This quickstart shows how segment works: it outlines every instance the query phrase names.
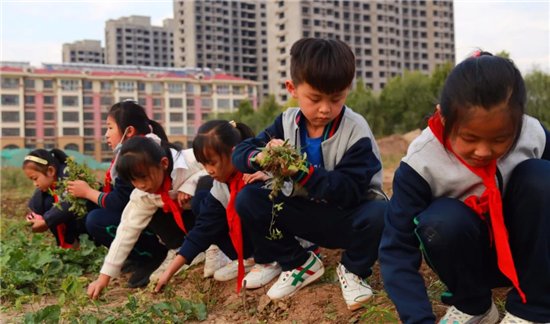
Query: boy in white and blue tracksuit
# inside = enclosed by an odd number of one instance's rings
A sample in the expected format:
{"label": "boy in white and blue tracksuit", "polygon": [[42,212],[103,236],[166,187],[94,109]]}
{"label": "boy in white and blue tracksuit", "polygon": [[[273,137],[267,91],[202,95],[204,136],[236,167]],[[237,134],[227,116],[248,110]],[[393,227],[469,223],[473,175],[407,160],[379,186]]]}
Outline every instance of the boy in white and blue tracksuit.
{"label": "boy in white and blue tracksuit", "polygon": [[[294,43],[291,49],[291,80],[286,81],[287,90],[298,102],[300,108],[290,108],[277,117],[274,123],[254,138],[246,140],[236,146],[233,156],[233,164],[244,173],[252,173],[263,169],[259,162],[265,158],[263,147],[284,145],[284,140],[308,156],[304,166],[308,171],[290,171],[289,178],[302,188],[293,193],[282,191],[273,202],[269,197],[270,190],[259,184],[248,185],[238,194],[236,207],[244,226],[248,228],[255,248],[254,255],[256,263],[265,264],[277,261],[283,270],[277,281],[266,294],[273,300],[294,294],[297,290],[319,278],[325,270],[318,258],[301,247],[295,237],[299,237],[323,247],[344,249],[340,264],[337,268],[343,295],[349,309],[359,309],[372,294],[372,289],[362,280],[372,273],[371,268],[376,260],[379,242],[383,226],[383,216],[387,204],[382,189],[382,167],[378,149],[370,128],[365,119],[344,104],[355,73],[355,57],[348,45],[340,41],[310,38],[305,38]],[[282,237],[273,239],[268,238],[273,227],[281,231]],[[282,209],[272,218],[273,204],[282,203]]]}

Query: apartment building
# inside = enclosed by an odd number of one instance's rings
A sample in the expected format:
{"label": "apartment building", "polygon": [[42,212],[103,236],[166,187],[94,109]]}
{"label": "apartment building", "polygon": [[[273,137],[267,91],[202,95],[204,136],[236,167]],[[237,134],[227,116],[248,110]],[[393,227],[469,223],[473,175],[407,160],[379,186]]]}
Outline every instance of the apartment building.
{"label": "apartment building", "polygon": [[260,96],[268,93],[267,41],[267,22],[266,1],[249,0],[247,1],[174,1],[174,17],[175,23],[174,50],[175,65],[180,67],[189,66],[219,68],[232,75],[247,79],[261,82]]}
{"label": "apartment building", "polygon": [[112,65],[133,65],[163,67],[174,67],[173,44],[173,31],[175,27],[173,19],[167,19],[163,20],[163,26],[151,26],[150,17],[144,16],[131,16],[108,20],[105,25],[105,63]]}
{"label": "apartment building", "polygon": [[[337,38],[349,44],[356,56],[356,79],[361,78],[366,85],[375,91],[382,90],[389,78],[402,74],[406,70],[416,70],[428,73],[432,72],[438,64],[455,61],[454,46],[454,18],[452,1],[444,0],[423,1],[417,0],[402,1],[396,0],[373,1],[359,0],[279,0],[249,1],[245,0],[219,1],[174,1],[174,15],[177,27],[175,37],[175,58],[177,66],[195,66],[220,67],[235,75],[259,81],[261,85],[261,96],[272,92],[280,102],[285,102],[288,98],[283,82],[290,77],[290,48],[295,41],[303,37]],[[256,52],[255,70],[245,56]],[[256,49],[252,48],[255,36]],[[252,30],[254,25],[256,33]]]}
{"label": "apartment building", "polygon": [[1,104],[0,108],[1,148],[51,148],[72,149],[94,157],[97,161],[110,161],[112,154],[104,139],[107,110],[115,103],[126,99],[135,100],[145,108],[149,117],[163,125],[171,141],[188,147],[196,131],[209,114],[235,111],[242,100],[249,100],[257,109],[257,83],[208,69],[184,68],[173,68],[169,69],[88,64],[45,64],[41,67],[35,68],[26,63],[0,62],[1,81],[0,88]]}
{"label": "apartment building", "polygon": [[63,44],[62,49],[62,63],[90,63],[103,64],[105,63],[104,56],[104,50],[101,45],[101,41],[97,40],[82,40],[71,43],[67,43]]}
{"label": "apartment building", "polygon": [[268,20],[268,32],[269,42],[268,52],[275,54],[269,58],[270,83],[269,88],[283,102],[288,98],[283,86],[285,79],[289,77],[290,49],[294,42],[303,37],[338,38],[349,44],[356,56],[356,79],[361,78],[367,86],[376,91],[382,90],[388,79],[402,74],[406,70],[415,70],[427,73],[432,72],[438,64],[455,61],[454,44],[453,1],[290,1],[272,0],[267,2]]}

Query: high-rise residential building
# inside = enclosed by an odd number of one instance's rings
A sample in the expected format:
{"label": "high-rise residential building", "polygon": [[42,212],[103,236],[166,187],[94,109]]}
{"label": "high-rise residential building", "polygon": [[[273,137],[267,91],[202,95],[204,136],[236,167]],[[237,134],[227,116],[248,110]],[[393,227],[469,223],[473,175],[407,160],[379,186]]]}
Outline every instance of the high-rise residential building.
{"label": "high-rise residential building", "polygon": [[188,68],[164,68],[119,66],[92,64],[44,64],[39,68],[32,67],[28,63],[0,62],[1,81],[0,86],[0,127],[1,131],[0,148],[58,148],[75,150],[94,157],[97,161],[110,161],[113,153],[104,140],[107,112],[114,103],[128,99],[137,101],[146,111],[149,117],[163,125],[171,141],[188,148],[198,128],[209,114],[235,112],[242,100],[249,100],[255,110],[258,103],[256,82],[206,69]]}
{"label": "high-rise residential building", "polygon": [[174,1],[174,18],[176,26],[174,41],[175,54],[175,65],[180,67],[187,66],[206,67],[214,69],[219,68],[230,74],[251,80],[258,81],[265,85],[260,88],[260,95],[268,92],[268,84],[267,21],[266,2],[253,0],[241,1],[189,1]]}
{"label": "high-rise residential building", "polygon": [[[274,0],[256,1],[244,0],[222,1],[180,1],[174,1],[174,16],[176,21],[175,50],[176,65],[220,67],[235,75],[259,81],[261,85],[261,94],[273,93],[280,102],[288,99],[284,83],[290,76],[290,49],[294,42],[303,37],[338,38],[349,44],[356,56],[356,77],[375,91],[382,90],[389,78],[402,74],[407,70],[417,70],[430,74],[438,64],[455,61],[454,46],[454,22],[453,3],[449,0],[435,0],[431,1],[417,0],[404,1],[396,0],[373,1],[359,0],[322,0],[318,1],[302,0]],[[243,58],[255,51],[257,67],[252,71],[250,61]],[[252,36],[256,37],[256,49],[249,45],[253,44]],[[247,74],[242,70],[248,65]],[[256,33],[251,29],[252,25],[256,27]]]}
{"label": "high-rise residential building", "polygon": [[269,88],[282,102],[288,98],[283,86],[283,80],[289,77],[290,55],[290,48],[295,41],[303,37],[338,38],[349,44],[356,56],[356,80],[361,78],[365,84],[375,91],[381,90],[389,78],[402,74],[406,70],[415,70],[427,73],[432,72],[438,64],[455,61],[454,46],[454,25],[452,1],[333,1],[299,1],[269,0],[267,4],[268,20],[268,53],[273,54],[269,58],[270,83]]}
{"label": "high-rise residential building", "polygon": [[94,63],[101,64],[105,63],[104,58],[104,50],[101,45],[101,41],[97,40],[82,40],[71,43],[67,43],[63,44],[62,51],[62,63]]}
{"label": "high-rise residential building", "polygon": [[163,20],[163,26],[151,26],[150,17],[144,16],[131,16],[107,21],[105,27],[105,63],[112,65],[131,65],[165,67],[174,67],[173,52],[173,37],[174,23],[172,19],[167,19]]}

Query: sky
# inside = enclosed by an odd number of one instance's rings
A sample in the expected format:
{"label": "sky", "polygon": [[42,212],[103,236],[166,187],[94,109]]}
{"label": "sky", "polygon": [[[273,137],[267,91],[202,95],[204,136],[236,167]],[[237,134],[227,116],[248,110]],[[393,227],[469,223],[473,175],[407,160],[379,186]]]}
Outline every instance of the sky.
{"label": "sky", "polygon": [[[170,0],[0,0],[0,61],[28,61],[34,66],[39,66],[43,63],[60,63],[62,44],[84,39],[92,39],[101,40],[104,47],[104,28],[106,20],[133,15],[150,15],[153,25],[161,26],[163,18],[173,18],[173,6]],[[523,73],[527,73],[535,68],[550,73],[550,0],[519,0],[513,1],[459,0],[454,2],[455,8],[455,35],[456,57],[458,61],[467,57],[469,53],[479,48],[495,53],[502,51],[507,51]]]}

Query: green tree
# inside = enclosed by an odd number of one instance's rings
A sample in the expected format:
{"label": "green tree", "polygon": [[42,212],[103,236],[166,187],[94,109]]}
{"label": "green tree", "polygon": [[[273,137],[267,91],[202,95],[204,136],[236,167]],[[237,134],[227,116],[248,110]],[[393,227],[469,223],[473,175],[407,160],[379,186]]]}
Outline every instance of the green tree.
{"label": "green tree", "polygon": [[539,70],[534,70],[525,76],[525,80],[527,91],[527,108],[526,106],[527,113],[537,118],[548,128],[550,128],[550,75]]}
{"label": "green tree", "polygon": [[356,81],[356,85],[354,89],[350,91],[346,99],[346,105],[364,117],[368,122],[372,130],[375,135],[381,134],[384,127],[384,116],[381,110],[377,109],[378,103],[377,97],[373,93],[371,89],[365,86],[364,81],[360,78]]}
{"label": "green tree", "polygon": [[438,65],[431,75],[430,78],[430,88],[435,98],[439,98],[442,89],[446,79],[450,73],[453,68],[453,62],[446,62],[446,63]]}
{"label": "green tree", "polygon": [[380,95],[378,108],[383,116],[385,124],[381,134],[388,135],[396,133],[404,133],[425,126],[425,119],[434,109],[436,99],[432,90],[430,77],[417,71],[410,72],[406,71],[403,76],[398,76],[389,80]]}
{"label": "green tree", "polygon": [[501,51],[500,51],[494,54],[496,56],[502,57],[505,58],[510,59],[510,53],[504,50],[503,50]]}
{"label": "green tree", "polygon": [[282,106],[277,103],[274,96],[270,95],[264,99],[257,111],[254,110],[250,101],[246,100],[241,102],[237,111],[230,113],[211,114],[208,118],[209,120],[214,119],[221,119],[232,120],[244,123],[253,129],[256,134],[269,126],[282,111]]}

